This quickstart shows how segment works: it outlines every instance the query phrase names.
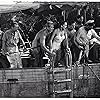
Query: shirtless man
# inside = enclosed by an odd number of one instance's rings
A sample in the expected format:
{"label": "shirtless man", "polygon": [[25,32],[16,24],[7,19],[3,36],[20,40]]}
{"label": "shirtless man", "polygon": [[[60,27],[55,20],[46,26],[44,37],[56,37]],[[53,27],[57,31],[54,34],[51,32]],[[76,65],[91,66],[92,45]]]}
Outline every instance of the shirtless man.
{"label": "shirtless man", "polygon": [[42,67],[43,62],[42,59],[44,55],[44,52],[48,53],[49,56],[54,56],[54,55],[49,49],[48,47],[47,49],[46,42],[46,37],[53,31],[54,27],[53,22],[49,21],[48,24],[48,26],[39,31],[36,35],[32,43],[32,53],[35,58],[34,66],[38,67]]}
{"label": "shirtless man", "polygon": [[[79,28],[76,38],[76,42],[78,43],[76,43],[81,50],[78,61],[80,61],[82,56],[83,48],[84,50],[84,52],[86,56],[86,60],[88,63],[91,62],[88,57],[89,53],[89,45],[91,41],[91,43],[95,42],[99,42],[100,40],[100,38],[95,31],[94,32],[93,25],[94,21],[92,20],[88,20],[90,21],[87,21],[85,25],[80,28]],[[94,38],[91,38],[92,37]]]}

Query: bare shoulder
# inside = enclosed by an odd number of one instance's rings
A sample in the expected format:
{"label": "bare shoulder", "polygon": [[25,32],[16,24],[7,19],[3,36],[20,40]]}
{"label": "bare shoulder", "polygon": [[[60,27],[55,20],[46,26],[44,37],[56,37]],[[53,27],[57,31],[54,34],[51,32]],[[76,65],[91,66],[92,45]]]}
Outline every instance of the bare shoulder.
{"label": "bare shoulder", "polygon": [[84,26],[83,26],[79,28],[80,31],[84,30]]}
{"label": "bare shoulder", "polygon": [[6,30],[5,32],[6,34],[11,32],[11,30]]}
{"label": "bare shoulder", "polygon": [[79,28],[78,32],[83,33],[85,30],[84,26],[83,26]]}
{"label": "bare shoulder", "polygon": [[46,34],[45,29],[43,29],[41,30],[36,34],[36,38],[41,38],[45,36],[46,35],[45,32]]}
{"label": "bare shoulder", "polygon": [[8,30],[4,32],[4,35],[9,35],[11,32],[11,30]]}

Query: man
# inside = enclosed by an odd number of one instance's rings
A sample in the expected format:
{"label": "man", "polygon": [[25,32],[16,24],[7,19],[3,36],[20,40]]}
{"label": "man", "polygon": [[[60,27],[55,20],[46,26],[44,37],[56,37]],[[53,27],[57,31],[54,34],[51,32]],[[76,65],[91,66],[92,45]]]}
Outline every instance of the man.
{"label": "man", "polygon": [[79,15],[77,16],[76,17],[76,18],[74,22],[71,26],[72,26],[72,29],[71,30],[68,28],[70,30],[70,34],[68,35],[69,39],[69,45],[71,50],[72,56],[72,60],[73,64],[77,61],[79,52],[80,52],[79,48],[75,45],[74,40],[74,38],[79,28],[82,27],[83,23],[82,25],[83,21],[83,16]]}
{"label": "man", "polygon": [[54,56],[54,55],[49,49],[48,47],[47,49],[46,43],[46,39],[49,34],[51,34],[54,28],[53,22],[51,21],[49,21],[47,25],[48,26],[44,28],[37,33],[32,43],[32,54],[35,59],[34,64],[35,67],[42,67],[43,66],[43,62],[42,58],[43,58],[45,52],[48,53],[49,56]]}
{"label": "man", "polygon": [[24,47],[25,45],[25,44],[18,30],[18,26],[19,27],[17,23],[15,23],[12,21],[11,20],[9,25],[11,28],[4,33],[2,40],[2,53],[7,56],[8,61],[10,62],[10,66],[12,66],[9,68],[22,68],[22,64],[20,55],[19,50],[17,45],[19,41],[19,39],[21,39],[23,43]]}
{"label": "man", "polygon": [[85,25],[79,28],[76,38],[76,41],[75,41],[77,45],[81,50],[78,61],[80,61],[82,56],[82,52],[84,51],[84,53],[86,56],[86,60],[89,64],[91,62],[88,57],[89,53],[89,46],[90,42],[93,43],[93,42],[97,42],[97,44],[100,40],[100,38],[94,30],[93,28],[94,24],[94,20],[90,20],[88,21],[87,21]]}
{"label": "man", "polygon": [[90,41],[90,44],[96,43],[100,45],[100,38],[97,34],[94,29],[90,29],[92,30],[89,30],[87,36]]}

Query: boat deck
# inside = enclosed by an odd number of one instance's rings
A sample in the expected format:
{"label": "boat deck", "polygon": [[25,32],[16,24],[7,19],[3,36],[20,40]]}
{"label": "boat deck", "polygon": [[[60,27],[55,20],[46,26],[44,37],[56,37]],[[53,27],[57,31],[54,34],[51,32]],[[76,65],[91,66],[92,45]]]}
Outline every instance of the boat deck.
{"label": "boat deck", "polygon": [[[44,67],[42,68],[38,68],[32,67],[34,68],[30,68],[14,69],[1,69],[0,72],[0,97],[48,97],[48,82],[46,69]],[[83,87],[83,80],[82,82],[83,68],[81,64],[80,66],[76,68],[74,65],[73,70],[73,77],[74,85],[73,83],[74,91],[74,97],[100,97],[100,85],[99,87],[100,82],[91,71],[88,67],[85,67],[85,75],[83,75],[87,77],[85,77],[84,86],[84,90]],[[92,64],[89,64],[89,65],[96,74],[100,77],[100,63],[96,63]],[[61,74],[56,77],[64,78],[64,74]],[[64,69],[63,67],[61,68],[54,68],[57,69]],[[84,91],[86,92],[83,92]]]}

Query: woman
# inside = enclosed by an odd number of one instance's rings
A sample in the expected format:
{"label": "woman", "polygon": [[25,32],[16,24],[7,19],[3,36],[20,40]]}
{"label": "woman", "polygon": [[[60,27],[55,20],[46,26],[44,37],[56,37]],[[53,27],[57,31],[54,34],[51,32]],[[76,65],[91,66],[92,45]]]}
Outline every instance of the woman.
{"label": "woman", "polygon": [[[68,45],[68,41],[67,32],[65,29],[66,27],[66,23],[64,23],[64,25],[59,27],[56,29],[55,30],[53,33],[53,34],[50,41],[50,48],[51,52],[55,52],[56,54],[55,62],[55,66],[57,67],[59,63],[63,65],[66,65],[66,59],[67,61],[65,54],[67,49],[68,50],[69,49]],[[64,57],[64,59],[61,58]]]}

